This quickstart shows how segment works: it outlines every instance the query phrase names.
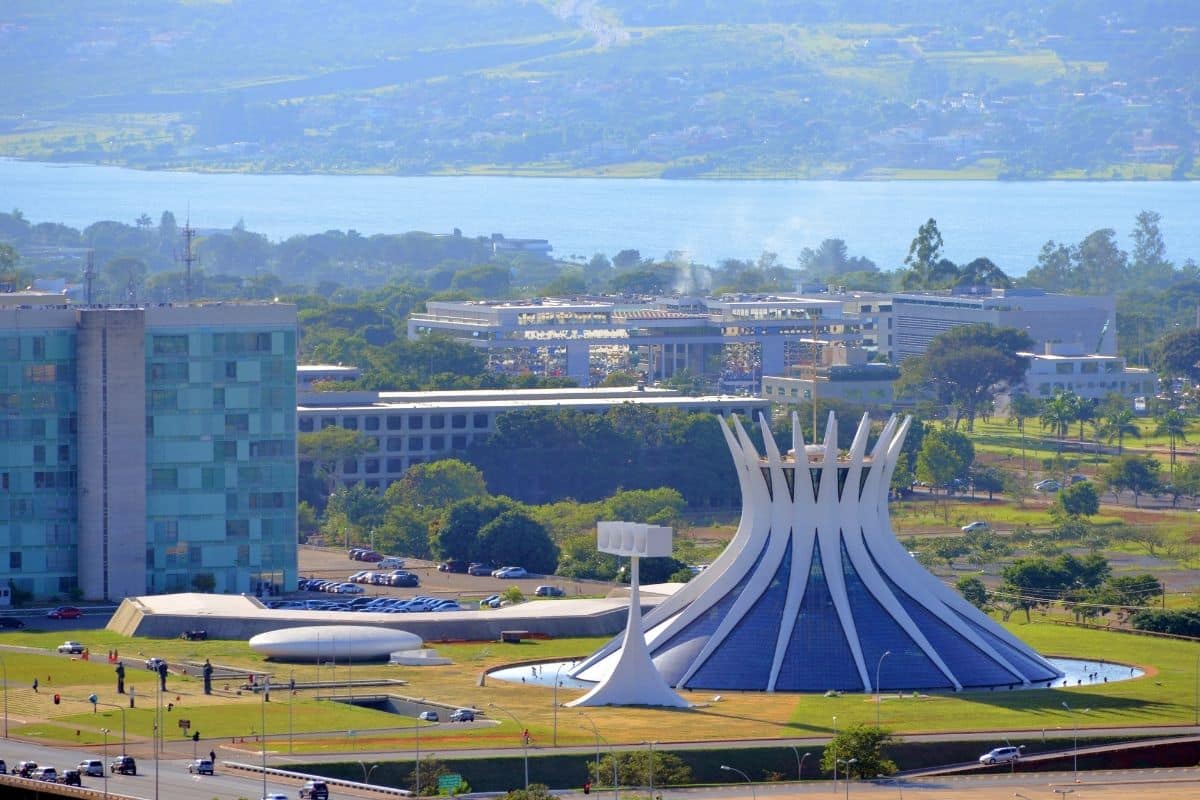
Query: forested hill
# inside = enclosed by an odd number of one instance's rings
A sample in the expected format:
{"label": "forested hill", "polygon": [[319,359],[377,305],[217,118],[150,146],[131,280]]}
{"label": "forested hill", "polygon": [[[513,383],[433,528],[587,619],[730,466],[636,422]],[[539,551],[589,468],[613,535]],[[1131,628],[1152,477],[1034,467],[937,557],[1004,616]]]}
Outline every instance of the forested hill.
{"label": "forested hill", "polygon": [[430,174],[468,172],[693,176],[1195,178],[1196,117],[1187,111],[1194,105],[1200,59],[1200,3],[1189,0],[412,0],[154,0],[93,0],[87,3],[6,0],[0,11],[0,155],[123,163],[139,167]]}

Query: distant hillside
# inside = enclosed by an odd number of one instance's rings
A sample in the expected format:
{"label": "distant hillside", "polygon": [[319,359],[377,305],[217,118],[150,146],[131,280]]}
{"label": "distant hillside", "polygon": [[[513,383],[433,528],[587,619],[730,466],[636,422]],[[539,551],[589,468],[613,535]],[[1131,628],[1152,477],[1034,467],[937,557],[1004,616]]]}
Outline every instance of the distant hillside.
{"label": "distant hillside", "polygon": [[308,0],[96,0],[86,3],[6,0],[0,17],[0,156],[121,163],[139,167],[278,171],[791,177],[1194,178],[1198,118],[1193,113],[1200,70],[1200,4],[1190,0],[665,0]]}

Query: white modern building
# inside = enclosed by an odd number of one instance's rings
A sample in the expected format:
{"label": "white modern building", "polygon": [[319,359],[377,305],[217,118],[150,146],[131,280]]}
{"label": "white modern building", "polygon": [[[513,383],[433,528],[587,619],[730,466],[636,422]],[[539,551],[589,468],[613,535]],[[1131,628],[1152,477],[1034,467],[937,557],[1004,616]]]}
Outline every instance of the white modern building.
{"label": "white modern building", "polygon": [[1030,364],[1023,386],[1023,391],[1032,397],[1043,399],[1060,392],[1071,392],[1085,399],[1099,401],[1115,393],[1132,402],[1135,398],[1153,397],[1157,391],[1158,375],[1149,369],[1129,367],[1124,356],[1072,353],[1070,348],[1057,348],[1049,344],[1043,352],[1025,352],[1018,354],[1027,358]]}
{"label": "white modern building", "polygon": [[[709,567],[642,618],[649,655],[668,685],[681,689],[784,691],[951,691],[1048,685],[1063,673],[925,569],[901,546],[889,524],[887,492],[910,420],[890,418],[867,449],[874,432],[866,415],[846,450],[837,440],[836,420],[830,414],[822,442],[806,445],[799,420],[793,418],[793,448],[781,453],[761,418],[766,455],[761,455],[739,422],[733,431],[722,425],[734,461],[743,499],[742,518],[733,540]],[[572,672],[573,677],[601,682],[618,666],[624,641],[615,638]]]}

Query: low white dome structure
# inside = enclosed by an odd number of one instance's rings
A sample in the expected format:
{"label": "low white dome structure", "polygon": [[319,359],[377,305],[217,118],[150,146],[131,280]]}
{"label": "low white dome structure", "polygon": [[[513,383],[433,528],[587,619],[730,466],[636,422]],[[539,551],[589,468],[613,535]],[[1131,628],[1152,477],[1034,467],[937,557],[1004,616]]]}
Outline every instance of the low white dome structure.
{"label": "low white dome structure", "polygon": [[251,649],[271,659],[314,661],[325,659],[340,661],[362,661],[387,659],[393,652],[420,649],[424,641],[418,636],[409,632],[382,627],[364,626],[325,625],[277,629],[253,636],[248,642]]}

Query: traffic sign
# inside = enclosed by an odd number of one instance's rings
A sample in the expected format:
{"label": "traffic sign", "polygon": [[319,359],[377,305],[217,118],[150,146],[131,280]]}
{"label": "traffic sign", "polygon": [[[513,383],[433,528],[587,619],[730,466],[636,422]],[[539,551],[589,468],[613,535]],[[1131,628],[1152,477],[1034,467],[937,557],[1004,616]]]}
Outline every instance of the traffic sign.
{"label": "traffic sign", "polygon": [[186,730],[190,728],[190,720],[182,718],[178,720],[178,725],[180,729]]}
{"label": "traffic sign", "polygon": [[455,773],[448,773],[439,776],[438,781],[439,792],[453,792],[457,790],[462,783],[462,778],[461,774]]}

